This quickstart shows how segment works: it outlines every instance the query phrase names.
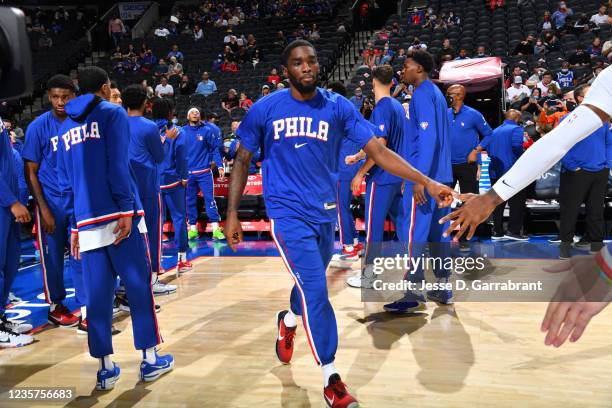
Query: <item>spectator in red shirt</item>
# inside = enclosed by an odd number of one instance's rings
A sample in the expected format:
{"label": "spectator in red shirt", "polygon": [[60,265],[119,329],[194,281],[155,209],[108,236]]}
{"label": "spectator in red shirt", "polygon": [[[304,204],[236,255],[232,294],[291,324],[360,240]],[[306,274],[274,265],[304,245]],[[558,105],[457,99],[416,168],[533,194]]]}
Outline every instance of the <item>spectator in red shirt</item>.
{"label": "spectator in red shirt", "polygon": [[252,100],[248,98],[247,94],[245,92],[241,92],[239,102],[239,107],[246,111],[253,105],[253,101]]}
{"label": "spectator in red shirt", "polygon": [[238,72],[239,70],[237,65],[236,62],[232,61],[228,61],[227,57],[224,62],[221,66],[221,71],[224,72]]}
{"label": "spectator in red shirt", "polygon": [[276,68],[272,68],[270,75],[267,78],[267,82],[274,85],[274,86],[281,81],[281,79],[277,72],[277,70]]}

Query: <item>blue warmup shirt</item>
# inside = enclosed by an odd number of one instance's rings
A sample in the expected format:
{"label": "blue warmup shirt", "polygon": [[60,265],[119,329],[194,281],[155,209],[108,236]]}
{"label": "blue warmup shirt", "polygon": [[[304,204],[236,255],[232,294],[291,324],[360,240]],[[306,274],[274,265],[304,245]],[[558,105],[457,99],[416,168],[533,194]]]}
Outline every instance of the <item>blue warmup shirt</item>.
{"label": "blue warmup shirt", "polygon": [[480,112],[464,104],[456,115],[453,108],[448,108],[448,121],[450,130],[451,148],[451,164],[463,164],[467,163],[467,157],[478,145],[480,141],[479,135],[484,138],[491,134],[492,130],[486,120]]}
{"label": "blue warmup shirt", "polygon": [[[251,161],[249,165],[249,174],[256,174],[258,169],[257,166],[257,162],[261,161],[261,149],[260,149],[252,155]],[[228,160],[232,160],[234,159],[238,149],[240,140],[235,139],[231,142],[227,156]]]}
{"label": "blue warmup shirt", "polygon": [[58,182],[58,177],[56,168],[57,158],[57,151],[59,144],[59,130],[62,124],[53,114],[51,110],[37,117],[34,121],[30,123],[26,130],[25,141],[21,154],[23,159],[39,164],[38,178],[46,194],[50,194],[58,197],[60,193]]}
{"label": "blue warmup shirt", "polygon": [[[401,104],[393,98],[389,97],[384,97],[379,100],[371,114],[370,121],[374,126],[375,130],[374,132],[375,136],[384,138],[387,142],[387,148],[399,154],[401,151],[406,123],[406,114]],[[372,181],[380,185],[392,184],[402,182],[402,179],[385,171],[380,167],[375,165],[370,170],[367,178],[368,182]]]}
{"label": "blue warmup shirt", "polygon": [[219,151],[219,133],[217,133],[218,127],[212,124],[202,122],[195,126],[187,125],[182,127],[181,130],[185,136],[185,142],[187,147],[188,165],[189,174],[199,174],[204,172],[210,168],[213,161],[220,166],[223,163]]}
{"label": "blue warmup shirt", "polygon": [[447,101],[437,86],[429,80],[425,80],[414,91],[409,107],[407,132],[402,145],[402,156],[406,159],[416,168],[424,174],[441,183],[451,183],[453,179],[452,172],[450,146],[450,134],[447,113]]}
{"label": "blue warmup shirt", "polygon": [[0,207],[9,207],[18,201],[19,194],[18,179],[17,171],[10,141],[9,135],[0,117]]}
{"label": "blue warmup shirt", "polygon": [[339,161],[338,162],[338,180],[343,181],[350,181],[354,178],[358,171],[361,166],[363,165],[364,161],[362,160],[352,165],[347,165],[345,162],[345,157],[350,155],[354,155],[361,150],[358,145],[349,139],[344,139],[341,145]]}
{"label": "blue warmup shirt", "polygon": [[566,170],[573,171],[580,169],[592,172],[596,172],[606,168],[612,168],[612,134],[609,124],[605,124],[586,138],[575,144],[561,160],[562,168]]}
{"label": "blue warmup shirt", "polygon": [[134,173],[140,198],[143,199],[156,197],[160,191],[160,182],[158,172],[158,164],[164,160],[164,147],[162,143],[157,125],[152,121],[141,116],[132,116],[127,118],[129,122],[130,140],[128,153],[132,169]]}
{"label": "blue warmup shirt", "polygon": [[27,183],[25,179],[24,164],[22,157],[18,150],[12,145],[12,151],[15,162],[17,172],[18,180],[18,187],[20,191],[28,191],[28,187]]}
{"label": "blue warmup shirt", "polygon": [[218,126],[211,122],[205,122],[212,130],[214,136],[216,140],[217,146],[217,151],[213,155],[213,160],[218,166],[222,166],[222,162],[224,151],[223,139],[221,130]]}
{"label": "blue warmup shirt", "polygon": [[[182,181],[186,181],[188,177],[187,158],[187,151],[185,143],[185,136],[183,131],[179,128],[179,135],[173,140],[167,138],[163,146],[164,152],[164,160],[158,166],[161,188],[164,189],[175,187]],[[166,128],[171,129],[173,124],[164,119],[156,119],[155,123],[158,129],[159,134],[163,134]]]}
{"label": "blue warmup shirt", "polygon": [[128,216],[142,215],[143,211],[133,173],[130,166],[126,137],[130,131],[127,113],[122,107],[111,104],[92,94],[85,94],[69,101],[65,107],[68,117],[60,128],[57,164],[59,185],[66,213],[71,214],[71,227],[85,230],[108,223],[121,217]]}
{"label": "blue warmup shirt", "polygon": [[511,168],[523,152],[523,139],[524,131],[522,127],[515,122],[510,120],[505,120],[500,126],[493,130],[492,134],[484,139],[480,146],[486,150],[491,160],[489,166],[489,174],[491,179],[499,179]]}
{"label": "blue warmup shirt", "polygon": [[368,124],[347,99],[330,91],[317,88],[315,96],[308,101],[299,101],[293,98],[289,89],[277,91],[257,101],[249,110],[237,131],[243,147],[251,152],[256,152],[261,146],[264,158],[262,168],[266,208],[269,218],[297,217],[312,223],[334,222],[337,218],[337,174],[342,140],[349,138],[360,150],[374,136]]}

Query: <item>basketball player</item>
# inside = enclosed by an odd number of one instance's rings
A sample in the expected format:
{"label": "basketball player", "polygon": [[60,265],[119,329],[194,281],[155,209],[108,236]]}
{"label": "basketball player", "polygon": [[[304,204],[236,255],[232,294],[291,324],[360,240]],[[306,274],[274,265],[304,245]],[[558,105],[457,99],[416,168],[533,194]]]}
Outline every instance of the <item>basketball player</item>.
{"label": "basketball player", "polygon": [[76,302],[81,308],[81,318],[72,314],[62,302],[66,297],[64,282],[64,252],[69,243],[70,232],[69,215],[63,209],[56,166],[59,143],[59,129],[66,117],[65,105],[75,97],[75,88],[71,79],[64,75],[54,75],[47,83],[47,97],[51,105],[51,110],[37,117],[27,128],[22,156],[25,161],[26,180],[36,203],[36,216],[37,238],[40,251],[44,293],[46,302],[50,304],[48,315],[48,322],[61,327],[73,327],[81,322],[78,332],[86,334],[86,305],[85,291],[82,285],[82,270],[81,263],[70,257],[70,266],[73,272],[73,282],[75,286]]}
{"label": "basketball player", "polygon": [[82,257],[84,282],[87,294],[88,328],[88,341],[90,354],[99,360],[96,387],[99,391],[113,389],[121,370],[111,359],[113,352],[111,331],[113,294],[117,274],[122,278],[129,296],[135,347],[143,352],[143,360],[140,366],[140,380],[152,381],[173,368],[173,356],[158,356],[154,349],[161,341],[154,309],[154,301],[151,286],[151,270],[147,262],[147,248],[142,233],[146,233],[142,209],[129,163],[128,146],[124,136],[129,134],[129,120],[125,110],[106,101],[110,96],[110,81],[105,71],[98,67],[92,66],[78,70],[81,95],[71,101],[64,107],[68,116],[59,130],[58,178],[66,212],[70,214],[71,228],[71,252],[77,258]]}
{"label": "basketball player", "polygon": [[223,240],[225,237],[219,225],[220,218],[214,198],[214,181],[212,171],[214,167],[218,165],[222,167],[222,161],[219,149],[220,132],[215,125],[202,122],[199,110],[192,108],[187,116],[189,123],[180,129],[185,135],[185,141],[188,153],[188,163],[189,177],[187,185],[187,215],[189,226],[188,238],[193,239],[198,237],[197,224],[198,213],[197,208],[197,199],[198,191],[202,192],[205,209],[213,230],[212,237],[216,240]]}
{"label": "basketball player", "polygon": [[121,91],[118,87],[117,83],[115,81],[111,81],[111,93],[110,97],[108,101],[113,104],[121,106],[123,104]]}
{"label": "basketball player", "polygon": [[[383,239],[385,222],[388,214],[399,228],[403,227],[404,222],[400,221],[404,214],[402,207],[402,179],[383,170],[380,166],[376,166],[374,160],[368,158],[355,175],[351,183],[352,193],[356,193],[360,190],[362,178],[367,174],[366,183],[365,215],[366,231],[365,266],[359,276],[352,276],[347,279],[347,284],[352,287],[371,288],[374,280],[374,275],[368,266],[373,264],[373,259],[380,255],[380,249]],[[375,106],[369,119],[373,126],[375,135],[381,143],[396,153],[400,151],[403,141],[406,123],[406,114],[401,104],[391,96],[391,90],[394,72],[391,66],[387,65],[374,67],[372,72],[375,101]]]}
{"label": "basketball player", "polygon": [[162,205],[162,220],[165,220],[166,208],[169,208],[174,230],[174,237],[178,250],[177,273],[183,273],[192,269],[192,263],[187,260],[186,253],[188,246],[185,200],[185,189],[188,180],[187,159],[187,153],[185,143],[185,137],[178,127],[173,127],[169,120],[174,114],[174,109],[171,101],[167,99],[157,98],[153,101],[152,114],[160,133],[165,134],[176,134],[175,139],[167,139],[164,145],[164,159],[159,168],[161,177]]}
{"label": "basketball player", "polygon": [[[441,183],[452,186],[451,146],[446,99],[440,90],[429,78],[428,74],[433,68],[433,58],[426,50],[416,50],[408,53],[404,64],[403,81],[407,84],[415,86],[408,112],[407,136],[403,148],[403,157],[409,157],[409,162],[429,177]],[[430,257],[434,258],[445,259],[449,239],[442,237],[443,228],[437,221],[448,212],[448,208],[439,208],[431,197],[425,193],[423,186],[407,182],[404,189],[403,207],[406,212],[405,225],[398,228],[398,235],[401,241],[408,243],[408,256],[422,256],[428,244]],[[407,292],[402,299],[384,306],[385,311],[396,313],[403,313],[420,308],[424,298],[420,293]],[[452,292],[448,290],[433,290],[426,293],[428,299],[443,304],[452,304]],[[410,270],[410,278],[418,283],[424,279],[422,266],[418,266],[415,270]],[[446,280],[451,272],[442,268],[434,268],[434,274],[438,280]]]}
{"label": "basketball player", "polygon": [[[506,174],[486,194],[461,196],[464,205],[440,220],[440,224],[452,220],[446,234],[459,227],[455,240],[466,233],[468,239],[474,235],[477,225],[488,218],[496,206],[518,193],[563,157],[574,145],[594,132],[612,117],[612,67],[607,67],[598,75],[582,103],[552,131],[532,145]],[[612,243],[594,255],[575,257],[544,269],[550,272],[568,272],[554,299],[563,298],[562,294],[578,290],[575,286],[588,287],[590,292],[602,292],[598,298],[605,301],[595,302],[584,290],[571,301],[550,302],[540,329],[546,333],[545,344],[559,347],[569,338],[571,342],[578,341],[591,319],[609,304],[608,298],[612,285]]]}
{"label": "basketball player", "polygon": [[228,204],[226,231],[230,236],[229,244],[233,251],[242,239],[242,232],[237,212],[246,182],[252,153],[261,147],[263,152],[263,178],[266,209],[271,221],[271,232],[281,256],[295,283],[291,295],[291,310],[283,310],[277,314],[277,330],[276,355],[282,363],[288,364],[291,360],[297,323],[296,315],[301,315],[308,340],[316,362],[322,366],[324,385],[324,395],[327,405],[334,408],[357,407],[357,401],[349,393],[334,366],[334,361],[338,338],[334,312],[328,298],[325,273],[332,254],[336,216],[336,172],[342,140],[346,138],[351,140],[385,170],[427,186],[427,190],[443,205],[449,205],[452,200],[452,190],[424,176],[375,139],[369,126],[348,100],[336,94],[317,87],[319,65],[314,47],[307,41],[299,40],[287,45],[282,54],[285,75],[290,81],[290,89],[280,90],[261,99],[252,106],[238,129],[241,144],[234,162]]}
{"label": "basketball player", "polygon": [[8,132],[4,126],[4,122],[0,119],[0,348],[18,347],[30,344],[34,341],[33,336],[22,334],[32,328],[8,320],[5,314],[5,306],[8,302],[8,295],[18,271],[21,250],[20,245],[20,224],[30,222],[30,214],[28,210],[19,200],[18,177]]}
{"label": "basketball player", "polygon": [[164,145],[166,138],[171,139],[177,136],[174,132],[161,136],[155,123],[143,117],[147,98],[145,89],[140,85],[130,85],[122,92],[123,106],[127,109],[130,134],[128,154],[131,168],[134,174],[139,196],[144,210],[144,217],[147,229],[146,237],[149,250],[151,271],[152,271],[152,286],[154,295],[170,294],[176,292],[176,285],[164,284],[157,278],[160,271],[162,250],[162,207],[158,166],[164,159]]}

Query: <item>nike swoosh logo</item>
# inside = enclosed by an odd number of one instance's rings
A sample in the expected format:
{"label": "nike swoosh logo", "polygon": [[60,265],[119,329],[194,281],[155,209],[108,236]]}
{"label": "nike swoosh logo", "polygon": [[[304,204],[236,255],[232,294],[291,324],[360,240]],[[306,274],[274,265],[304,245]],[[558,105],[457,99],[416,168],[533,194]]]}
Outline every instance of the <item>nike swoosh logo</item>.
{"label": "nike swoosh logo", "polygon": [[507,186],[513,189],[514,189],[514,187],[509,185],[505,180],[502,180],[502,183]]}
{"label": "nike swoosh logo", "polygon": [[295,143],[294,147],[297,149],[304,146],[308,144],[309,143],[303,143],[301,144]]}
{"label": "nike swoosh logo", "polygon": [[330,406],[334,406],[333,405],[335,399],[335,396],[330,399],[325,395],[324,395]]}

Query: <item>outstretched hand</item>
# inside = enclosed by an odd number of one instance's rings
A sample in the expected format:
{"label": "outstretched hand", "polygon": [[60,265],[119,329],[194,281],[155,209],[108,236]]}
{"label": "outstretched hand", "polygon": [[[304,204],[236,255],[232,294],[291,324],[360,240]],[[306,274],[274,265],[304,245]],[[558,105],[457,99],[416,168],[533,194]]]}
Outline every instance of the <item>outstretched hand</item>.
{"label": "outstretched hand", "polygon": [[442,236],[446,237],[449,236],[453,230],[459,229],[452,240],[458,241],[460,237],[467,233],[466,237],[468,240],[473,237],[479,224],[486,221],[497,205],[496,201],[492,194],[487,193],[482,195],[472,194],[462,194],[458,196],[458,199],[463,202],[462,206],[438,221],[441,224],[451,221],[450,225]]}
{"label": "outstretched hand", "polygon": [[454,198],[453,198],[457,193],[450,187],[432,180],[425,187],[430,196],[435,200],[439,208],[449,207],[453,202]]}

